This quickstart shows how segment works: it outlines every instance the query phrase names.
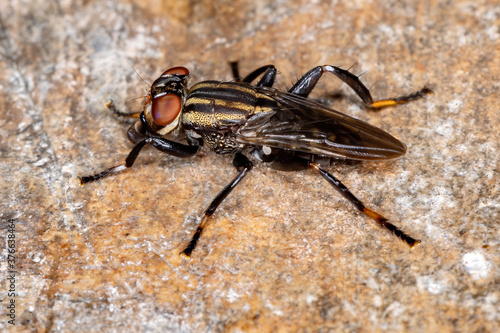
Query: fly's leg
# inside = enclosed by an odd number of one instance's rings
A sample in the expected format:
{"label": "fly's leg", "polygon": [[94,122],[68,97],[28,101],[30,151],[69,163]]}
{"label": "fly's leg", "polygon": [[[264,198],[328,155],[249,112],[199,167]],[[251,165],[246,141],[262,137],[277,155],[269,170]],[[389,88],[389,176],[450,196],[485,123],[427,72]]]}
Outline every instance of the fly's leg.
{"label": "fly's leg", "polygon": [[346,70],[344,70],[338,67],[329,65],[315,67],[303,76],[290,88],[288,92],[305,97],[309,95],[314,88],[321,77],[324,73],[329,72],[333,74],[353,89],[358,96],[362,99],[364,103],[373,108],[380,108],[397,104],[401,104],[421,98],[427,94],[432,94],[433,92],[430,88],[425,87],[418,91],[407,95],[397,97],[378,100],[374,101],[368,89],[359,79],[359,77]]}
{"label": "fly's leg", "polygon": [[261,87],[263,86],[266,87],[272,87],[273,84],[277,75],[277,71],[274,65],[266,65],[256,69],[249,74],[245,78],[241,79],[239,75],[238,62],[231,62],[230,64],[232,71],[234,77],[237,82],[241,82],[250,83],[262,74],[262,77],[255,86]]}
{"label": "fly's leg", "polygon": [[103,178],[111,174],[119,172],[131,167],[132,167],[141,150],[147,145],[150,144],[160,151],[177,157],[190,157],[197,153],[200,147],[198,146],[192,146],[186,145],[158,137],[150,137],[143,135],[144,139],[138,142],[126,158],[125,163],[112,167],[94,175],[79,177],[81,185]]}
{"label": "fly's leg", "polygon": [[250,83],[262,74],[261,79],[257,82],[256,86],[261,87],[272,87],[277,75],[277,71],[274,65],[267,65],[259,68],[255,70],[246,76],[242,81],[243,82]]}
{"label": "fly's leg", "polygon": [[197,243],[209,219],[221,203],[227,196],[253,167],[253,165],[249,159],[241,153],[237,153],[234,158],[233,165],[238,169],[239,173],[215,198],[205,212],[203,217],[196,231],[187,247],[180,253],[183,257],[189,258]]}
{"label": "fly's leg", "polygon": [[125,163],[109,168],[97,174],[87,176],[79,177],[81,185],[106,177],[111,174],[119,172],[131,167],[132,167],[142,148],[148,144],[152,144],[157,149],[164,153],[178,157],[190,157],[197,153],[201,146],[201,143],[190,142],[190,145],[183,144],[168,140],[164,138],[153,136],[149,134],[151,131],[148,125],[143,112],[140,115],[140,120],[130,127],[126,134],[132,143],[136,144],[125,160]]}
{"label": "fly's leg", "polygon": [[392,232],[395,235],[410,246],[410,248],[421,242],[413,238],[406,234],[402,231],[396,226],[388,222],[386,218],[374,211],[366,207],[360,200],[356,198],[342,182],[313,162],[309,161],[307,163],[308,166],[319,173],[326,180],[343,196],[354,205],[357,209],[377,222],[381,226]]}
{"label": "fly's leg", "polygon": [[115,105],[113,101],[110,99],[104,104],[106,108],[107,108],[118,116],[120,117],[129,118],[137,118],[140,116],[141,112],[138,112],[128,113],[120,111]]}

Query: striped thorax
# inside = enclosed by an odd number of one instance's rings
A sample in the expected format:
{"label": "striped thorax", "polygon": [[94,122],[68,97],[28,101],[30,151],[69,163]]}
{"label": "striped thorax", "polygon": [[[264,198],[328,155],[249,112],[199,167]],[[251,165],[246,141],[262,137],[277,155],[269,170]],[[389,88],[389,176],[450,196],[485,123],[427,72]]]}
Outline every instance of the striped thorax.
{"label": "striped thorax", "polygon": [[277,105],[275,101],[270,97],[257,92],[253,87],[245,83],[233,82],[205,81],[194,85],[188,92],[183,109],[181,121],[183,128],[189,131],[193,131],[202,136],[205,143],[217,153],[230,153],[240,148],[240,144],[236,142],[234,135],[240,127],[246,123],[249,118],[257,114],[273,112]]}
{"label": "striped thorax", "polygon": [[240,149],[242,145],[236,141],[235,134],[241,126],[245,125],[249,118],[255,115],[272,112],[276,109],[277,103],[270,97],[256,91],[254,87],[246,83],[236,82],[205,81],[196,84],[187,91],[186,85],[189,75],[189,71],[183,67],[175,67],[163,73],[151,86],[149,94],[143,103],[144,114],[149,127],[154,132],[159,135],[167,134],[180,125],[185,129],[188,136],[195,139],[201,137],[206,144],[217,153],[231,153]]}
{"label": "striped thorax", "polygon": [[277,103],[271,98],[265,95],[258,93],[248,84],[233,82],[205,81],[194,85],[189,91],[185,103],[182,118],[182,124],[186,129],[201,130],[217,130],[234,129],[244,124],[249,117],[258,113],[265,112],[271,112]]}

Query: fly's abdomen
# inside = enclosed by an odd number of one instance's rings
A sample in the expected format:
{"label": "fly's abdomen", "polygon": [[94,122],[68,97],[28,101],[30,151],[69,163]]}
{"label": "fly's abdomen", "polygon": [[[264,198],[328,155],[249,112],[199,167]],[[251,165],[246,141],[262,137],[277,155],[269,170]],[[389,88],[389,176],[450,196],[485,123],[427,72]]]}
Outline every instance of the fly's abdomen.
{"label": "fly's abdomen", "polygon": [[182,123],[185,128],[197,131],[213,130],[220,131],[229,131],[234,132],[247,121],[249,117],[257,113],[268,112],[272,112],[276,106],[276,102],[271,98],[257,92],[249,84],[234,82],[204,81],[195,85],[189,90],[184,106],[182,118]]}

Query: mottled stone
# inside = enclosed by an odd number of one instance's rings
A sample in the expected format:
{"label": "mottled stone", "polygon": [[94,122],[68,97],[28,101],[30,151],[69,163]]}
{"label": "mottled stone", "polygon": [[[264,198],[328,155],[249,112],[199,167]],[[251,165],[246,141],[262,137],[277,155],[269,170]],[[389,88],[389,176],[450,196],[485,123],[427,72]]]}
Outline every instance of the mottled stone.
{"label": "mottled stone", "polygon": [[[263,1],[259,0],[209,1],[6,1],[2,6],[0,24],[0,166],[1,174],[0,231],[6,240],[8,218],[16,220],[16,328],[20,331],[193,331],[329,331],[494,332],[500,330],[500,192],[499,171],[500,9],[490,1],[354,1],[342,3],[327,1]],[[428,85],[436,92],[425,99],[377,112],[366,109],[351,90],[330,74],[324,77],[312,97],[388,131],[408,145],[408,154],[396,161],[334,165],[329,171],[343,181],[363,202],[423,242],[413,250],[361,215],[314,172],[283,173],[258,164],[217,210],[189,261],[180,256],[210,202],[236,173],[230,158],[204,150],[193,158],[178,159],[147,148],[132,169],[80,188],[77,178],[121,163],[132,147],[125,136],[129,121],[120,120],[102,106],[110,98],[125,110],[137,111],[146,86],[134,70],[148,83],[171,66],[189,67],[193,83],[205,79],[232,80],[228,62],[239,59],[242,75],[271,62],[281,71],[275,86],[285,88],[315,65],[332,64],[364,74],[361,78],[376,98],[401,95]],[[2,275],[2,308],[8,304],[6,275]],[[7,250],[3,245],[0,267],[7,268]],[[0,329],[13,328],[2,315]]]}

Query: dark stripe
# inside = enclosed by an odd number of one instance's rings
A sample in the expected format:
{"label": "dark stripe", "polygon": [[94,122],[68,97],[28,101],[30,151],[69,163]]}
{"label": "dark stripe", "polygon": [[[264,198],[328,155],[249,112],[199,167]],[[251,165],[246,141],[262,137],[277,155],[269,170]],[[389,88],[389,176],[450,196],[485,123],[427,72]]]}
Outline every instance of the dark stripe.
{"label": "dark stripe", "polygon": [[277,107],[277,102],[271,98],[265,95],[259,95],[259,98],[257,98],[256,105],[262,108],[267,108],[272,109]]}
{"label": "dark stripe", "polygon": [[254,105],[256,101],[256,92],[250,86],[237,83],[213,81],[205,81],[193,86],[189,91],[188,98],[216,99],[220,99]]}
{"label": "dark stripe", "polygon": [[194,111],[206,113],[212,113],[214,107],[212,103],[203,104],[201,103],[195,103],[193,104],[185,105],[183,113]]}
{"label": "dark stripe", "polygon": [[184,106],[182,123],[189,128],[206,128],[231,126],[244,124],[247,118],[256,113],[272,111],[278,104],[272,98],[258,92],[251,86],[246,84],[230,82],[208,81],[204,81],[193,86],[188,93]]}

